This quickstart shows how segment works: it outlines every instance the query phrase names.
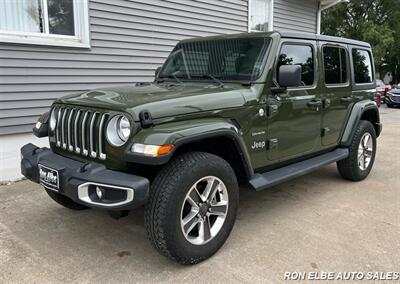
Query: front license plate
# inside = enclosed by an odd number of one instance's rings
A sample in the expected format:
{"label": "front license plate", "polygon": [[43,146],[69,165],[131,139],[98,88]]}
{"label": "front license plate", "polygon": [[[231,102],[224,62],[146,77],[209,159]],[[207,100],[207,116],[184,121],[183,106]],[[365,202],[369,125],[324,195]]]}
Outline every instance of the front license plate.
{"label": "front license plate", "polygon": [[47,188],[58,191],[59,187],[59,176],[58,171],[42,165],[38,165],[39,169],[40,180],[40,184]]}

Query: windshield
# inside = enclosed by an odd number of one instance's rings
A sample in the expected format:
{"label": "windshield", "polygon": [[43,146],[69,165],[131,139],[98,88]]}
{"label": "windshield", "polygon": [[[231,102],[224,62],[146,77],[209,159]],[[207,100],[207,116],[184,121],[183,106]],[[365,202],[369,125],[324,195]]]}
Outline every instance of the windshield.
{"label": "windshield", "polygon": [[220,80],[233,81],[237,80],[244,81],[252,81],[258,79],[262,72],[264,57],[270,41],[270,38],[238,38],[232,39],[209,40],[178,43],[164,65],[160,73],[159,78],[171,78],[177,80],[181,79],[188,80]]}

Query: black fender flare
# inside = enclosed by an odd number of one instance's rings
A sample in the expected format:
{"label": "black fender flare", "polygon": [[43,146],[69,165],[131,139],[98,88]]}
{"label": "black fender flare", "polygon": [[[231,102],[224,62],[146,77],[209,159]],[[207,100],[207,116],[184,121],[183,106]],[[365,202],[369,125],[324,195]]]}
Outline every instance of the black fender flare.
{"label": "black fender flare", "polygon": [[[169,123],[142,130],[140,135],[138,135],[125,151],[124,156],[124,161],[140,164],[157,166],[167,164],[180,148],[191,143],[198,142],[207,139],[218,138],[222,137],[231,140],[240,156],[241,161],[247,178],[253,177],[254,172],[248,151],[238,129],[231,121],[220,119],[207,119],[203,120],[199,120],[197,125],[192,121],[189,125],[174,123]],[[134,153],[130,150],[134,143],[140,143],[156,145],[174,144],[174,148],[172,152],[164,156],[154,157],[144,156],[140,154]],[[176,127],[180,125],[181,127]]]}
{"label": "black fender flare", "polygon": [[340,145],[346,147],[350,146],[352,138],[360,121],[366,113],[373,114],[373,116],[369,116],[371,122],[375,128],[377,137],[379,136],[382,130],[382,124],[380,123],[380,119],[379,110],[375,102],[368,100],[365,100],[355,103],[348,118],[347,123],[342,135]]}

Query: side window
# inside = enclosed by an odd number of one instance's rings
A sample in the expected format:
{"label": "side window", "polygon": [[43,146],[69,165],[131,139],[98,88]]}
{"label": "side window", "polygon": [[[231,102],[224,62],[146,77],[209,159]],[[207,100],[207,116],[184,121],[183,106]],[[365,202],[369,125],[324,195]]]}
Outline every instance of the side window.
{"label": "side window", "polygon": [[337,47],[325,46],[323,49],[324,71],[325,75],[325,82],[327,85],[336,84],[343,84],[347,83],[348,79],[347,72],[347,53],[345,49]]}
{"label": "side window", "polygon": [[285,65],[300,65],[302,68],[302,81],[305,86],[310,86],[314,84],[315,73],[314,66],[314,61],[313,48],[308,45],[287,44],[282,46],[280,54],[278,60],[278,71],[280,66]]}
{"label": "side window", "polygon": [[373,79],[372,61],[371,58],[370,52],[363,50],[357,49],[353,49],[352,52],[353,61],[355,76],[355,83],[358,84],[368,83],[372,83]]}

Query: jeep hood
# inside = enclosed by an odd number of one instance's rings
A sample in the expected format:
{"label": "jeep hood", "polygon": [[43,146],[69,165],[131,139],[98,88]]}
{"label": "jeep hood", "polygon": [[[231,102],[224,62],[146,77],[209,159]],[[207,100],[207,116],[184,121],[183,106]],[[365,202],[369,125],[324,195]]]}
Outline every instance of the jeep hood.
{"label": "jeep hood", "polygon": [[78,95],[67,96],[60,99],[55,103],[75,105],[127,112],[133,116],[134,120],[139,121],[138,115],[143,110],[148,110],[154,119],[165,117],[228,108],[238,107],[244,105],[245,100],[240,90],[241,86],[217,88],[212,85],[203,85],[191,86],[185,85],[167,86],[151,84],[143,86],[126,86],[100,89],[86,92]]}
{"label": "jeep hood", "polygon": [[400,94],[400,88],[395,88],[391,90],[388,92],[398,95]]}

